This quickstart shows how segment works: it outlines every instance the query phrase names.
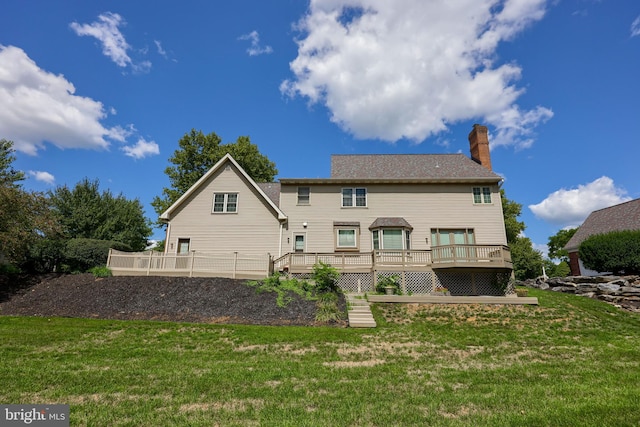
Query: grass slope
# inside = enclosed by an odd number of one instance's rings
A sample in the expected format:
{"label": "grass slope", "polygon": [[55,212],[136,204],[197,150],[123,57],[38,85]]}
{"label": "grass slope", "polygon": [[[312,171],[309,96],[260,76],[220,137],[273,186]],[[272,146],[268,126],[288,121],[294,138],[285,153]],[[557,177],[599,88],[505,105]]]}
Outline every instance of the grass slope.
{"label": "grass slope", "polygon": [[370,330],[317,327],[283,327],[55,318],[0,317],[0,403],[62,403],[71,404],[71,425],[100,426],[178,425],[370,426],[409,425],[452,426],[637,426],[640,422],[640,316],[582,297],[530,290],[540,301],[540,306],[456,306],[376,305],[373,310],[380,327]]}

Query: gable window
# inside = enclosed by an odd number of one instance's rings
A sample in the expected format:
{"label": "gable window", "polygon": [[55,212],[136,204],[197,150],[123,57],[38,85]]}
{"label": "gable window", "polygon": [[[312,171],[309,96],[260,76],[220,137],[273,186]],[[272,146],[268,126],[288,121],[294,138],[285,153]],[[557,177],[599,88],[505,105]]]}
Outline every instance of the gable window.
{"label": "gable window", "polygon": [[367,207],[367,188],[342,188],[342,207]]}
{"label": "gable window", "polygon": [[236,213],[238,206],[238,193],[214,193],[213,212],[216,213]]}
{"label": "gable window", "polygon": [[297,190],[297,204],[300,205],[309,205],[310,203],[310,187],[298,187]]}
{"label": "gable window", "polygon": [[347,251],[351,250],[354,251],[359,249],[359,241],[360,227],[359,222],[334,222],[335,249],[341,251]]}
{"label": "gable window", "polygon": [[492,204],[491,193],[491,189],[488,187],[473,187],[473,196],[474,204]]}

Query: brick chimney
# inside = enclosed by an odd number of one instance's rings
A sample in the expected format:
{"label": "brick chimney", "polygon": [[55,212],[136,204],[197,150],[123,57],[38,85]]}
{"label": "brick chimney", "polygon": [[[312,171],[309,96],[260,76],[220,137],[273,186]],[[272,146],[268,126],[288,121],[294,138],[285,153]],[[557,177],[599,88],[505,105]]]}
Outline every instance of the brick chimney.
{"label": "brick chimney", "polygon": [[488,131],[487,127],[475,123],[471,132],[468,137],[470,144],[471,159],[475,161],[489,170],[492,171],[488,137]]}

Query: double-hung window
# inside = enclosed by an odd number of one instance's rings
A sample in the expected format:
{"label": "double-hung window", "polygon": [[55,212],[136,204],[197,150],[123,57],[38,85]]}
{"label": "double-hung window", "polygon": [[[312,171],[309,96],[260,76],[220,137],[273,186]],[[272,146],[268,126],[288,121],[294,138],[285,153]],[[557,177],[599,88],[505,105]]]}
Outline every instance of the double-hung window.
{"label": "double-hung window", "polygon": [[474,204],[492,204],[491,191],[490,187],[473,187],[473,198]]}
{"label": "double-hung window", "polygon": [[297,190],[297,204],[300,205],[309,205],[310,203],[310,187],[298,187]]}
{"label": "double-hung window", "polygon": [[342,207],[367,207],[367,188],[342,188]]}
{"label": "double-hung window", "polygon": [[236,213],[238,209],[238,193],[214,193],[213,213]]}

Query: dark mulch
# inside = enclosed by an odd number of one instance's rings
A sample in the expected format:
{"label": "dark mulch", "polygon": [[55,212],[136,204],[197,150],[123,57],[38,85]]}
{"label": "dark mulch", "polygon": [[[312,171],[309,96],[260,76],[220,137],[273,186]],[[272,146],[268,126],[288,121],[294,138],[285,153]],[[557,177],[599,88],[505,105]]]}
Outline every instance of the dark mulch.
{"label": "dark mulch", "polygon": [[[147,320],[268,325],[319,325],[315,320],[316,302],[305,300],[292,293],[293,300],[285,307],[277,307],[275,293],[259,293],[244,280],[213,278],[125,276],[97,278],[90,274],[72,275],[49,275],[36,278],[29,276],[0,277],[0,315],[40,316],[134,320]],[[340,305],[346,309],[343,297]],[[342,322],[332,325],[343,326]]]}

